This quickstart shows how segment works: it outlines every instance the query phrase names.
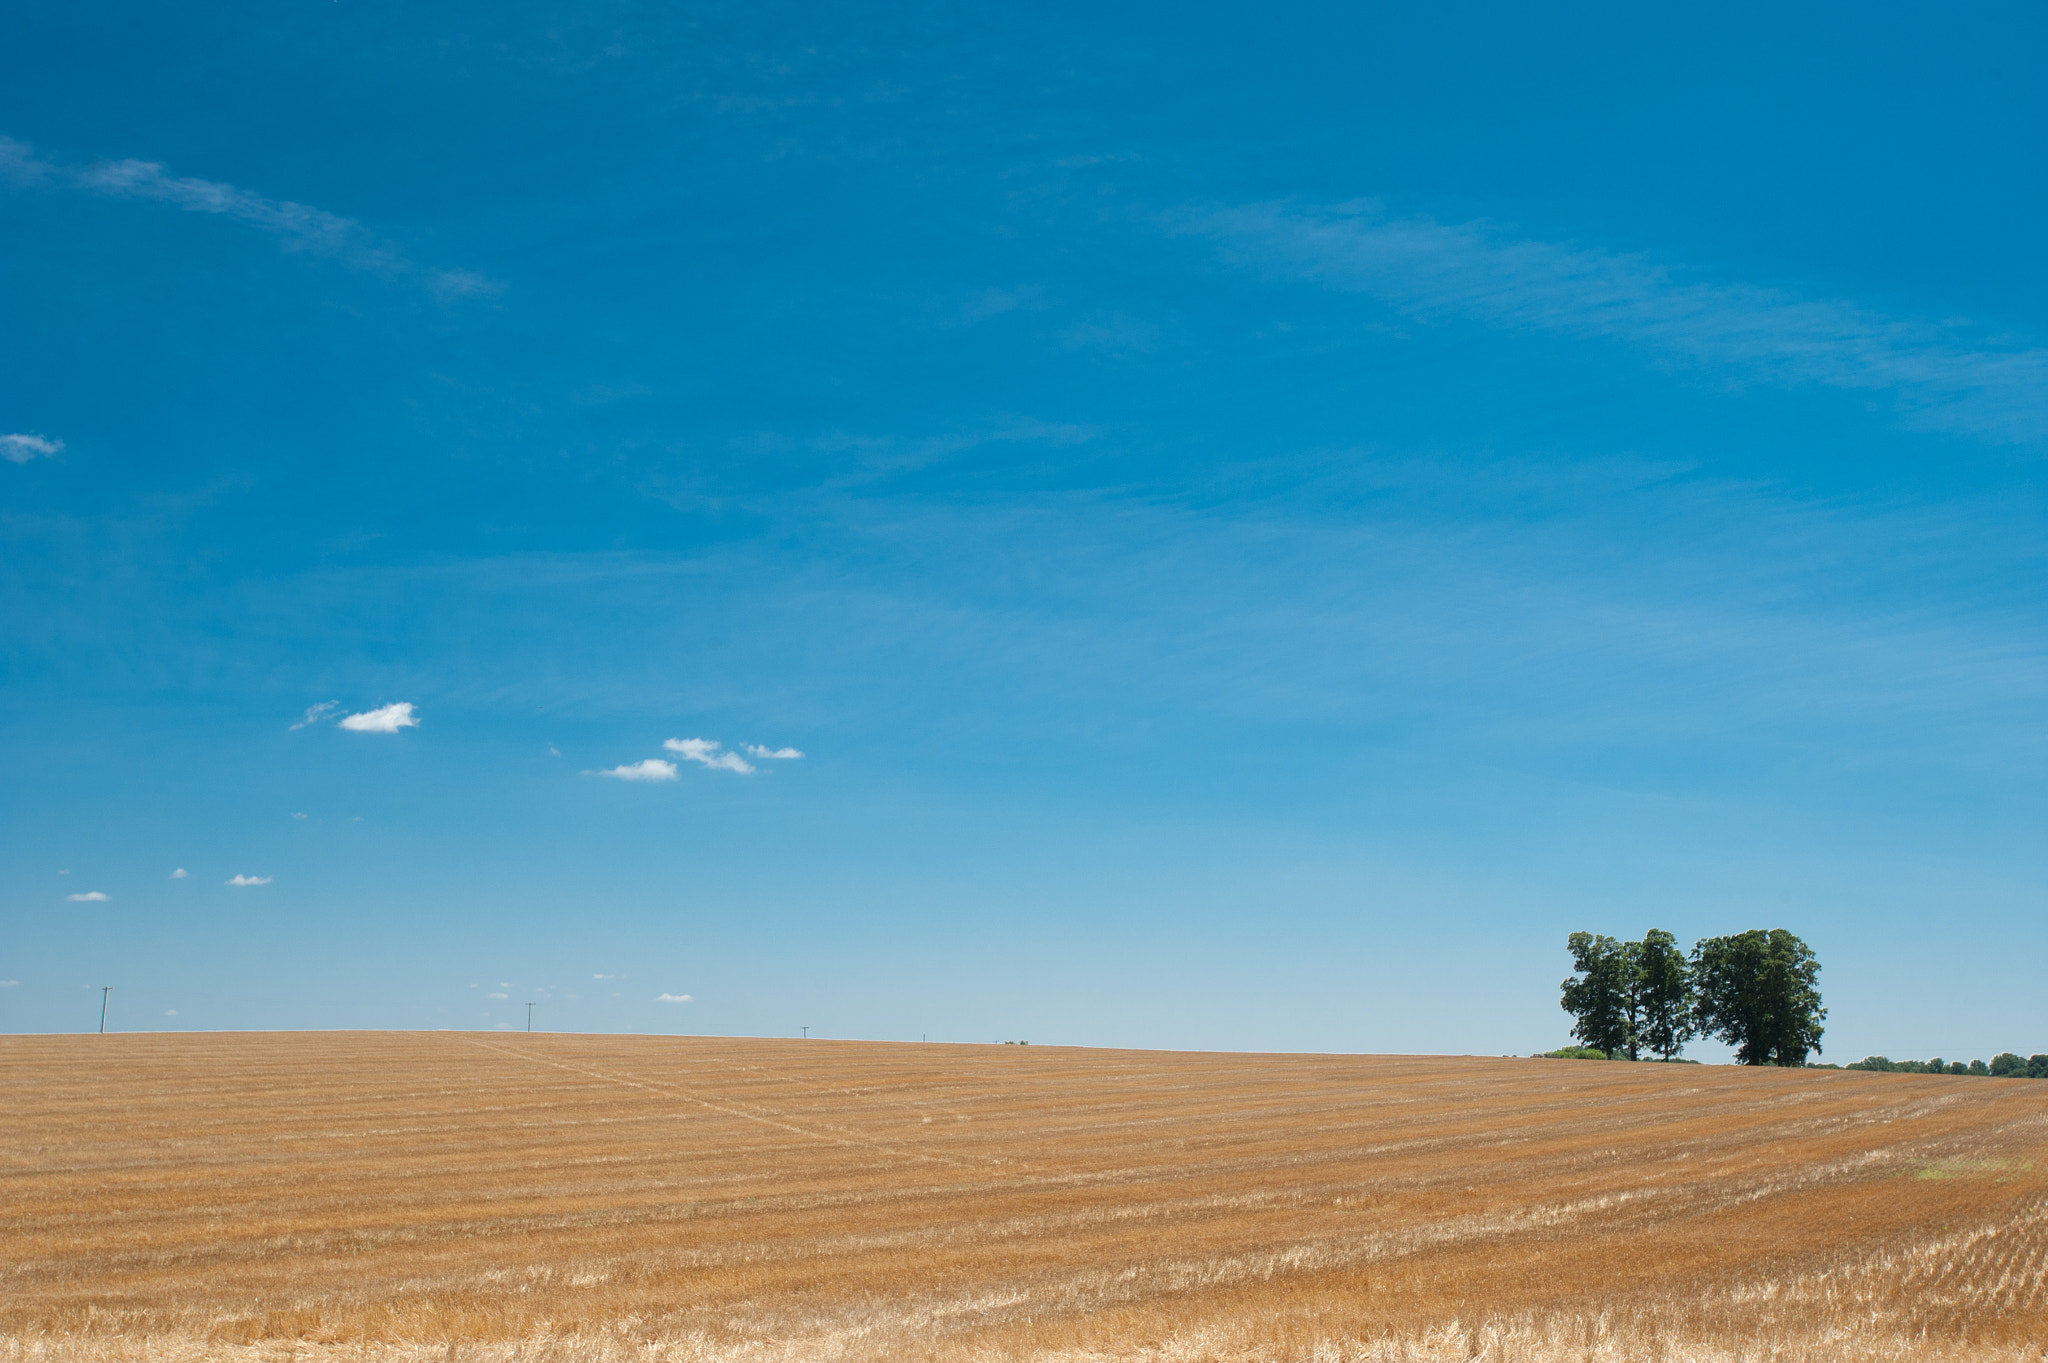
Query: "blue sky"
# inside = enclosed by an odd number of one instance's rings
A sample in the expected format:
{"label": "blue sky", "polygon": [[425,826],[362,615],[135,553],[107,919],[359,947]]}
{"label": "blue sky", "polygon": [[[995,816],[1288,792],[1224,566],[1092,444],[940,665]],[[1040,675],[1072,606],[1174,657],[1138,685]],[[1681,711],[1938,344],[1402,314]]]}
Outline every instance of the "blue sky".
{"label": "blue sky", "polygon": [[1558,1045],[1567,932],[1795,930],[1821,955],[1831,1059],[2045,1049],[2042,453],[2048,450],[2044,13],[2030,5],[1532,9],[1522,6],[466,6],[291,0],[259,5],[17,7],[0,20],[0,659],[8,702],[0,716],[0,1029],[89,1029],[109,983],[118,1028],[503,1027],[652,1031],[1491,1054]]}

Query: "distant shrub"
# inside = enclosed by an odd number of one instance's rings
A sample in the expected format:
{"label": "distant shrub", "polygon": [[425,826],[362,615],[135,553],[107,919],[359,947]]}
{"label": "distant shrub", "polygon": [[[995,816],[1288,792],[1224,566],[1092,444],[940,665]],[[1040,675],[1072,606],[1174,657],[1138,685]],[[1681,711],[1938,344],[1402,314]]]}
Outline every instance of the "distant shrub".
{"label": "distant shrub", "polygon": [[1593,1047],[1571,1046],[1549,1052],[1541,1053],[1538,1058],[1597,1060],[1604,1061],[1610,1059],[1609,1053]]}

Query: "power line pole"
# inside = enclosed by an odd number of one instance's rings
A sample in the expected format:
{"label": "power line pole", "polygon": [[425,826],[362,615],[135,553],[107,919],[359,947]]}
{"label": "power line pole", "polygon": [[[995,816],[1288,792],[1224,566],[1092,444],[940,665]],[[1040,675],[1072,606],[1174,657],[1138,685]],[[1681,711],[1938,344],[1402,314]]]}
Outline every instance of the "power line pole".
{"label": "power line pole", "polygon": [[526,1029],[529,1034],[532,1030],[532,1010],[535,1006],[533,1002],[529,1002],[525,1005],[528,1009],[528,1016]]}
{"label": "power line pole", "polygon": [[111,987],[106,985],[103,989],[103,1004],[99,1030],[100,1034],[104,1035],[107,1013],[107,1003]]}
{"label": "power line pole", "polygon": [[800,1027],[805,1039],[808,1037],[808,1025]]}

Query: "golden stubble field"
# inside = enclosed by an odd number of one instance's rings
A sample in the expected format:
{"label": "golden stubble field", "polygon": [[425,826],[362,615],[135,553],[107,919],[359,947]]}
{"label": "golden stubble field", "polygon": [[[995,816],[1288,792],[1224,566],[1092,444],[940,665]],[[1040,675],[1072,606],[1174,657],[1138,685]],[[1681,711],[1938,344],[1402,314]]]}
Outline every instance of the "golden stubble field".
{"label": "golden stubble field", "polygon": [[1896,1359],[2041,1358],[2048,1335],[2048,1082],[1504,1059],[1166,1053],[995,1046],[463,1033],[326,1033],[0,1037],[0,1359],[801,1360]]}

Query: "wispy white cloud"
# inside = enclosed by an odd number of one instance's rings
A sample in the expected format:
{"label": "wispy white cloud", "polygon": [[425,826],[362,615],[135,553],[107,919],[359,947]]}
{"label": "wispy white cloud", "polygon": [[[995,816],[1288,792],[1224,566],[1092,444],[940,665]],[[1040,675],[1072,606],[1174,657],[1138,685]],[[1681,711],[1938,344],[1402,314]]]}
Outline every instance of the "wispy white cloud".
{"label": "wispy white cloud", "polygon": [[165,1010],[164,1016],[169,1017],[177,1017],[179,1010],[174,1008]]}
{"label": "wispy white cloud", "polygon": [[230,886],[243,887],[264,885],[272,882],[273,876],[252,876],[237,874],[224,883]]}
{"label": "wispy white cloud", "polygon": [[1158,325],[1118,312],[1095,315],[1068,328],[1061,333],[1061,340],[1068,348],[1101,350],[1116,356],[1127,356],[1151,351],[1156,345],[1160,332]]}
{"label": "wispy white cloud", "polygon": [[181,867],[175,869],[168,878],[173,879],[182,879],[189,877],[189,872],[185,869]]}
{"label": "wispy white cloud", "polygon": [[0,980],[0,988],[18,987],[20,981],[13,979]]}
{"label": "wispy white cloud", "polygon": [[506,993],[500,992],[492,992],[487,994],[488,998],[496,1000],[504,1000],[509,997]]}
{"label": "wispy white cloud", "polygon": [[480,297],[493,297],[504,292],[504,285],[479,273],[461,269],[427,270],[424,275],[427,287],[437,300],[447,302]]}
{"label": "wispy white cloud", "polygon": [[36,434],[24,433],[0,434],[0,459],[19,464],[26,463],[39,456],[52,457],[63,451],[65,445],[62,440],[52,440]]}
{"label": "wispy white cloud", "polygon": [[318,722],[328,713],[338,707],[339,701],[327,701],[308,707],[301,721],[289,726],[291,731],[302,729]]}
{"label": "wispy white cloud", "polygon": [[974,294],[963,303],[960,310],[960,317],[963,322],[977,322],[1018,310],[1041,311],[1049,306],[1046,290],[1042,285],[1026,285],[1014,288],[986,288]]}
{"label": "wispy white cloud", "polygon": [[397,246],[381,239],[354,220],[304,204],[271,198],[221,182],[172,175],[161,163],[129,159],[75,166],[38,156],[31,145],[0,136],[0,177],[20,184],[68,189],[111,197],[163,202],[187,211],[232,218],[279,237],[285,250],[328,257],[389,278],[412,278],[442,301],[501,293],[500,284],[472,271],[433,269],[417,265]]}
{"label": "wispy white cloud", "polygon": [[106,893],[97,891],[68,894],[67,899],[72,902],[107,902],[110,897]]}
{"label": "wispy white cloud", "polygon": [[606,974],[599,973],[591,975],[594,980],[609,980],[618,978],[618,976],[611,974]]}
{"label": "wispy white cloud", "polygon": [[309,817],[306,813],[300,812],[295,812],[290,816],[295,820],[304,820]]}
{"label": "wispy white cloud", "polygon": [[612,769],[585,773],[627,781],[650,782],[672,781],[678,779],[678,769],[674,763],[658,759],[647,759],[635,764],[626,764]]}
{"label": "wispy white cloud", "polygon": [[679,739],[670,738],[663,743],[665,749],[711,769],[732,771],[738,773],[751,773],[756,769],[737,753],[721,751],[721,742],[701,738]]}
{"label": "wispy white cloud", "polygon": [[[1102,428],[1023,417],[1009,417],[985,428],[914,439],[893,436],[837,432],[807,441],[810,448],[822,454],[843,456],[849,460],[849,466],[827,482],[825,486],[844,489],[943,463],[963,453],[993,445],[1044,444],[1059,447],[1086,443],[1102,435]],[[688,501],[669,498],[681,506]]]}
{"label": "wispy white cloud", "polygon": [[1370,295],[1417,320],[1467,319],[1515,329],[1608,338],[1669,359],[1713,367],[1753,381],[1888,391],[1913,423],[1999,441],[2034,440],[2048,434],[2048,348],[1997,341],[1968,327],[1897,321],[1840,301],[1807,299],[1764,286],[1685,281],[1676,270],[1638,255],[1520,237],[1484,221],[1446,225],[1424,217],[1392,218],[1371,202],[1335,206],[1261,205],[1179,215],[1169,226],[1219,243],[1247,265]]}
{"label": "wispy white cloud", "polygon": [[356,732],[393,734],[410,727],[418,727],[421,721],[415,714],[415,704],[408,702],[400,702],[345,717],[338,722],[341,728]]}
{"label": "wispy white cloud", "polygon": [[693,996],[686,994],[676,994],[664,992],[656,996],[654,1001],[668,1003],[688,1003],[693,1001]]}
{"label": "wispy white cloud", "polygon": [[745,752],[758,759],[769,760],[800,760],[806,755],[793,747],[785,747],[778,749],[772,749],[764,745],[750,744],[745,746]]}

